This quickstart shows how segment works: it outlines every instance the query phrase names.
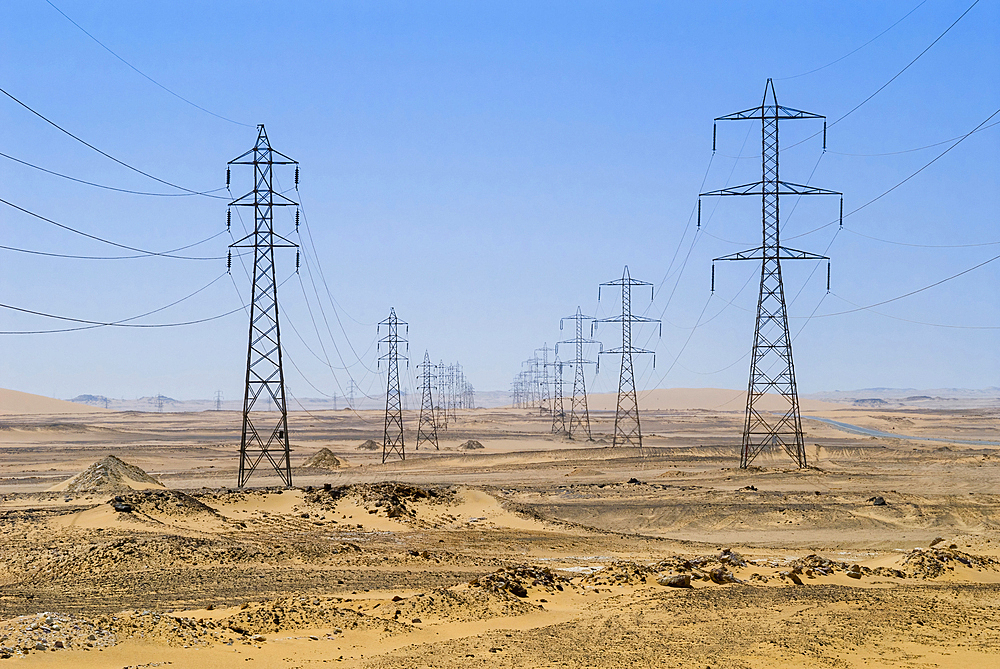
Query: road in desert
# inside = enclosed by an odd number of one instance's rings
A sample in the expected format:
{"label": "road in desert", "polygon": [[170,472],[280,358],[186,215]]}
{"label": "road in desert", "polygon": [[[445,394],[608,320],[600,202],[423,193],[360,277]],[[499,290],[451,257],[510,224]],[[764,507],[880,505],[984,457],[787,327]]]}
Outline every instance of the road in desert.
{"label": "road in desert", "polygon": [[377,411],[290,412],[295,488],[281,489],[278,478],[262,467],[245,490],[235,490],[240,420],[238,412],[150,413],[105,411],[6,391],[0,425],[0,662],[19,667],[525,667],[697,667],[753,669],[792,667],[1000,667],[1000,414],[999,410],[870,409],[804,400],[802,413],[843,425],[804,419],[809,469],[796,469],[785,453],[764,453],[749,470],[738,469],[744,400],[737,391],[677,390],[652,392],[643,398],[644,450],[610,447],[614,398],[592,397],[592,440],[552,435],[550,417],[524,409],[463,410],[440,436],[440,449],[412,447],[417,415],[407,413],[407,460],[381,464],[382,415]]}

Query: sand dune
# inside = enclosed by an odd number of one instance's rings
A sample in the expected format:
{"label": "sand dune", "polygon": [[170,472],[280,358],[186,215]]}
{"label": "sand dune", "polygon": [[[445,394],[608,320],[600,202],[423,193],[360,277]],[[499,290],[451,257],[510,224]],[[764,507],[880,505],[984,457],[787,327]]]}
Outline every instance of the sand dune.
{"label": "sand dune", "polygon": [[[707,410],[744,412],[746,403],[746,391],[742,390],[707,388],[673,388],[644,391],[639,393],[639,410]],[[588,395],[589,408],[593,410],[615,410],[617,403],[617,396],[614,392]],[[802,411],[818,411],[842,409],[845,405],[827,402],[799,398]],[[787,405],[784,399],[776,395],[767,395],[761,401],[761,406],[765,411],[783,410]]]}
{"label": "sand dune", "polygon": [[82,414],[87,413],[106,412],[106,410],[47,397],[8,389],[0,389],[0,415],[25,414]]}

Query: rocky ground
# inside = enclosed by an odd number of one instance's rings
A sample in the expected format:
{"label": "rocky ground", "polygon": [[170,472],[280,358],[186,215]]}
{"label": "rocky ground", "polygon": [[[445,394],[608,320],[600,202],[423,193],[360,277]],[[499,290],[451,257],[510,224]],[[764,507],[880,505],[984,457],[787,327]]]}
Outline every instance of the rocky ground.
{"label": "rocky ground", "polygon": [[[380,454],[356,447],[365,441],[364,424],[344,424],[332,439],[317,419],[314,441],[300,445],[301,461],[328,448],[311,466],[295,469],[297,488],[264,487],[235,491],[217,416],[163,419],[111,415],[101,425],[61,425],[50,440],[37,424],[19,441],[7,438],[0,488],[0,661],[16,666],[141,667],[308,667],[332,663],[360,667],[933,667],[1000,667],[1000,496],[993,494],[1000,460],[986,447],[866,439],[819,426],[809,439],[815,468],[795,471],[777,456],[748,471],[734,469],[728,431],[737,417],[687,414],[650,417],[647,453],[551,438],[541,420],[516,412],[467,415],[443,452],[417,453],[403,463],[380,464]],[[979,414],[978,432],[998,431],[995,415]],[[483,449],[457,450],[474,436]],[[927,420],[938,429],[947,421],[937,412]],[[38,467],[41,446],[53,467]],[[111,449],[122,462],[103,458]]]}

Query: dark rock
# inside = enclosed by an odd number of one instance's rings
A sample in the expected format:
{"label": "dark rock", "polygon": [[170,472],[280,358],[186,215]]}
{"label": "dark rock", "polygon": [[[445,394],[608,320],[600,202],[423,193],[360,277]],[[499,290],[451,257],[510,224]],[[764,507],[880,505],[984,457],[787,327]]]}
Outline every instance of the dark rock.
{"label": "dark rock", "polygon": [[935,537],[929,544],[930,548],[944,541],[944,537]]}
{"label": "dark rock", "polygon": [[883,506],[887,505],[886,502],[882,496],[875,496],[868,499],[867,501],[872,503],[875,506]]}
{"label": "dark rock", "polygon": [[116,500],[112,502],[112,506],[116,512],[129,513],[133,512],[133,508],[130,504]]}
{"label": "dark rock", "polygon": [[672,574],[660,578],[656,581],[661,585],[669,587],[686,588],[691,588],[691,574]]}
{"label": "dark rock", "polygon": [[527,597],[528,593],[525,587],[521,584],[517,582],[511,582],[508,587],[509,591],[513,594],[519,597]]}

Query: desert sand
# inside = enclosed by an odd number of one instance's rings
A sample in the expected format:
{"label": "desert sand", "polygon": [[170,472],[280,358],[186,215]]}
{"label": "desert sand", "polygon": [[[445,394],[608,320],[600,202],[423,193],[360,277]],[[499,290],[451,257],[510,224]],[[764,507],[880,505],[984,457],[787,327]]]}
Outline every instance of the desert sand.
{"label": "desert sand", "polygon": [[[382,416],[377,412],[328,411],[290,414],[294,489],[261,469],[246,490],[235,489],[240,417],[236,412],[150,414],[67,408],[56,400],[0,394],[0,664],[28,667],[373,667],[697,667],[754,669],[796,667],[1000,667],[1000,410],[861,409],[823,402],[802,403],[810,468],[797,470],[784,453],[763,453],[749,470],[738,469],[743,393],[696,389],[651,392],[643,414],[644,450],[610,447],[614,399],[591,398],[593,441],[552,435],[551,418],[536,411],[501,409],[462,411],[441,435],[440,450],[413,450],[413,433],[407,432],[407,460],[382,464],[380,452],[357,448],[368,439],[381,440]],[[850,431],[817,418],[874,431],[881,437]],[[471,439],[483,449],[459,449]]]}

